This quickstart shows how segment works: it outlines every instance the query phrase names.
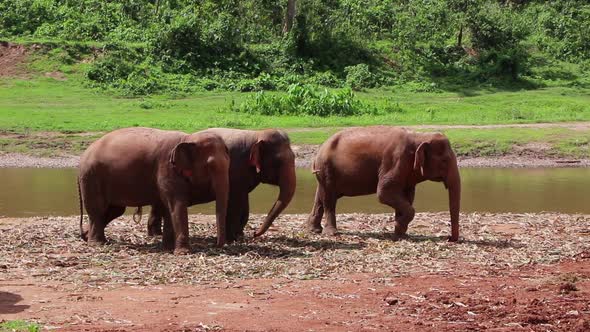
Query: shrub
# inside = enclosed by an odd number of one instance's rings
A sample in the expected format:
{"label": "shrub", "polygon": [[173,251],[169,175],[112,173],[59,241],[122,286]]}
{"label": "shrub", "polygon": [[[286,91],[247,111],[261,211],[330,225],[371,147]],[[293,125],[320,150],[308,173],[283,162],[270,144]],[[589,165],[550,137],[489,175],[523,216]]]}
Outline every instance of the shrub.
{"label": "shrub", "polygon": [[311,83],[328,87],[336,88],[344,86],[342,80],[337,77],[332,71],[325,71],[323,72],[316,72],[312,77],[311,75],[310,81]]}
{"label": "shrub", "polygon": [[380,112],[376,107],[368,105],[358,100],[350,89],[345,89],[333,92],[324,89],[319,92],[311,86],[298,84],[290,85],[286,95],[273,95],[263,92],[259,92],[237,107],[233,102],[230,108],[232,111],[245,113],[267,115],[293,115],[330,116],[348,116],[368,114],[376,114]]}
{"label": "shrub", "polygon": [[376,84],[376,80],[374,76],[370,71],[368,65],[364,64],[359,64],[354,66],[349,66],[345,68],[346,76],[346,84],[354,90],[360,90],[364,88],[373,88]]}

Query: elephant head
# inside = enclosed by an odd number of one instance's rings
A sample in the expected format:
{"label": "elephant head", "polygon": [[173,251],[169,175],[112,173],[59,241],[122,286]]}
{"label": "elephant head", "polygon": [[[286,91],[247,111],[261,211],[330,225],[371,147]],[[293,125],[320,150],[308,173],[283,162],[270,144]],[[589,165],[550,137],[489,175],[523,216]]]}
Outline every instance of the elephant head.
{"label": "elephant head", "polygon": [[221,247],[225,244],[226,238],[226,220],[229,189],[229,157],[228,150],[220,137],[212,135],[204,139],[202,134],[195,139],[180,143],[173,149],[170,155],[170,162],[178,173],[192,183],[196,183],[203,178],[209,178],[211,181],[211,187],[215,188],[216,206],[217,242],[217,246]]}
{"label": "elephant head", "polygon": [[426,180],[443,182],[449,194],[449,208],[451,220],[451,241],[457,241],[459,234],[459,216],[461,193],[461,181],[455,154],[451,148],[450,142],[447,137],[439,133],[433,134],[420,134],[416,144],[417,146],[414,161],[414,170],[418,176]]}
{"label": "elephant head", "polygon": [[295,156],[290,146],[289,138],[285,132],[278,130],[265,130],[258,133],[257,141],[252,147],[250,153],[250,164],[255,167],[260,177],[262,183],[270,184],[279,186],[280,191],[277,199],[265,219],[263,223],[256,232],[254,236],[260,236],[266,232],[276,218],[287,206],[293,197],[296,187]]}

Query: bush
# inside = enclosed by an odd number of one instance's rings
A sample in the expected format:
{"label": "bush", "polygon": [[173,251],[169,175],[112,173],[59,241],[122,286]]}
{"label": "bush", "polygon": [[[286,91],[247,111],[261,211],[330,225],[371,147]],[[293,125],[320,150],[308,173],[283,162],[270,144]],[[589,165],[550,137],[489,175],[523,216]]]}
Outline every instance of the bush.
{"label": "bush", "polygon": [[349,66],[345,68],[346,76],[346,84],[354,90],[360,90],[364,88],[373,88],[376,84],[376,80],[374,76],[370,71],[368,65],[364,64],[359,64],[354,66]]}
{"label": "bush", "polygon": [[166,71],[180,73],[188,73],[206,69],[235,69],[236,62],[241,62],[241,57],[247,57],[238,37],[235,19],[227,14],[220,14],[212,21],[208,22],[190,11],[174,18],[170,24],[163,27],[150,42],[150,48],[155,58],[162,62]]}
{"label": "bush", "polygon": [[232,103],[230,109],[235,112],[266,115],[303,115],[320,116],[324,117],[329,116],[348,116],[370,114],[376,114],[380,112],[376,107],[368,105],[358,100],[350,89],[346,89],[334,92],[324,89],[319,92],[311,86],[298,84],[290,85],[286,95],[270,95],[261,91],[238,106]]}
{"label": "bush", "polygon": [[335,88],[338,88],[343,86],[343,84],[342,80],[337,77],[332,71],[326,71],[322,72],[316,72],[310,79],[310,83],[323,86]]}

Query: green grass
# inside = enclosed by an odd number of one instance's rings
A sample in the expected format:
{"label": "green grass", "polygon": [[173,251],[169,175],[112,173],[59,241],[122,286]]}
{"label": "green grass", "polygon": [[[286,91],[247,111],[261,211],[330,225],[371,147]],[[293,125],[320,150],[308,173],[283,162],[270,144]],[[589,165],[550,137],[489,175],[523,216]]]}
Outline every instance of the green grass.
{"label": "green grass", "polygon": [[507,154],[513,151],[515,146],[522,146],[529,143],[545,143],[548,149],[542,153],[548,155],[586,158],[590,158],[590,131],[586,130],[573,130],[562,128],[499,128],[495,129],[481,129],[477,130],[469,129],[448,129],[443,131],[449,138],[455,150],[459,155],[478,156],[490,156]]}
{"label": "green grass", "polygon": [[[590,88],[568,87],[562,84],[531,90],[512,88],[456,88],[452,91],[440,92],[410,92],[406,86],[377,89],[356,93],[360,100],[380,106],[389,105],[396,111],[383,115],[373,116],[369,115],[348,117],[272,116],[245,114],[230,111],[229,104],[244,102],[252,94],[235,92],[204,92],[182,97],[163,95],[140,98],[124,98],[99,90],[85,87],[84,71],[88,61],[79,60],[93,55],[72,53],[63,48],[53,48],[32,54],[26,66],[31,73],[27,79],[0,78],[0,130],[19,135],[0,135],[0,150],[49,156],[63,153],[78,154],[101,133],[88,136],[72,135],[79,132],[103,132],[123,127],[143,126],[192,132],[210,127],[226,127],[252,129],[274,127],[287,129],[294,144],[319,144],[342,127],[382,124],[388,125],[443,124],[495,124],[574,121],[590,121]],[[514,146],[534,142],[545,142],[551,145],[551,154],[583,157],[588,156],[589,132],[563,129],[505,129],[450,129],[446,131],[459,155],[500,155],[510,152]],[[43,76],[44,72],[63,72],[68,80],[62,81]],[[57,132],[48,137],[41,132]]]}
{"label": "green grass", "polygon": [[0,323],[0,332],[36,332],[42,330],[39,324],[24,321],[22,320],[13,320]]}
{"label": "green grass", "polygon": [[[122,98],[82,86],[78,74],[67,74],[68,81],[59,81],[52,78],[38,77],[28,80],[0,79],[0,129],[46,131],[106,131],[122,127],[141,126],[192,131],[210,127],[256,128],[277,127],[289,128],[308,127],[324,127],[380,124],[399,125],[424,124],[483,124],[582,121],[590,121],[590,89],[555,87],[534,90],[500,91],[480,90],[467,92],[420,93],[391,90],[373,90],[359,94],[360,99],[377,104],[388,102],[399,105],[403,111],[377,116],[330,117],[326,118],[310,116],[267,116],[237,113],[230,111],[228,105],[233,101],[240,104],[249,94],[236,92],[206,92],[179,98],[168,96],[156,96],[144,98]],[[50,63],[44,67],[53,70],[60,70]]]}

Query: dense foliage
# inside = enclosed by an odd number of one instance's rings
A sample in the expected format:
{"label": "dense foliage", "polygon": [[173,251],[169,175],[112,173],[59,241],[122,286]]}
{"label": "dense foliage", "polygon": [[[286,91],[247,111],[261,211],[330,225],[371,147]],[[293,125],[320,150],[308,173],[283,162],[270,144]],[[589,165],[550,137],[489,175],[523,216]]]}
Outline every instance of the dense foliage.
{"label": "dense foliage", "polygon": [[331,92],[325,89],[319,91],[310,86],[298,84],[294,84],[288,87],[286,95],[271,95],[261,91],[251,97],[244,103],[238,106],[233,103],[230,106],[230,110],[237,112],[266,115],[292,115],[329,116],[346,116],[370,114],[376,115],[383,112],[373,106],[358,100],[350,89]]}
{"label": "dense foliage", "polygon": [[580,76],[587,76],[590,54],[590,3],[581,0],[299,0],[293,25],[289,33],[283,30],[288,0],[0,0],[0,39],[16,39],[90,42],[99,56],[86,74],[92,84],[134,95],[166,91],[183,92],[218,89],[248,91],[286,89],[293,83],[315,84],[330,87],[349,87],[355,90],[372,87],[418,82],[423,85],[451,86],[458,84],[501,84],[529,79],[555,78],[558,67],[565,61],[580,66]]}

